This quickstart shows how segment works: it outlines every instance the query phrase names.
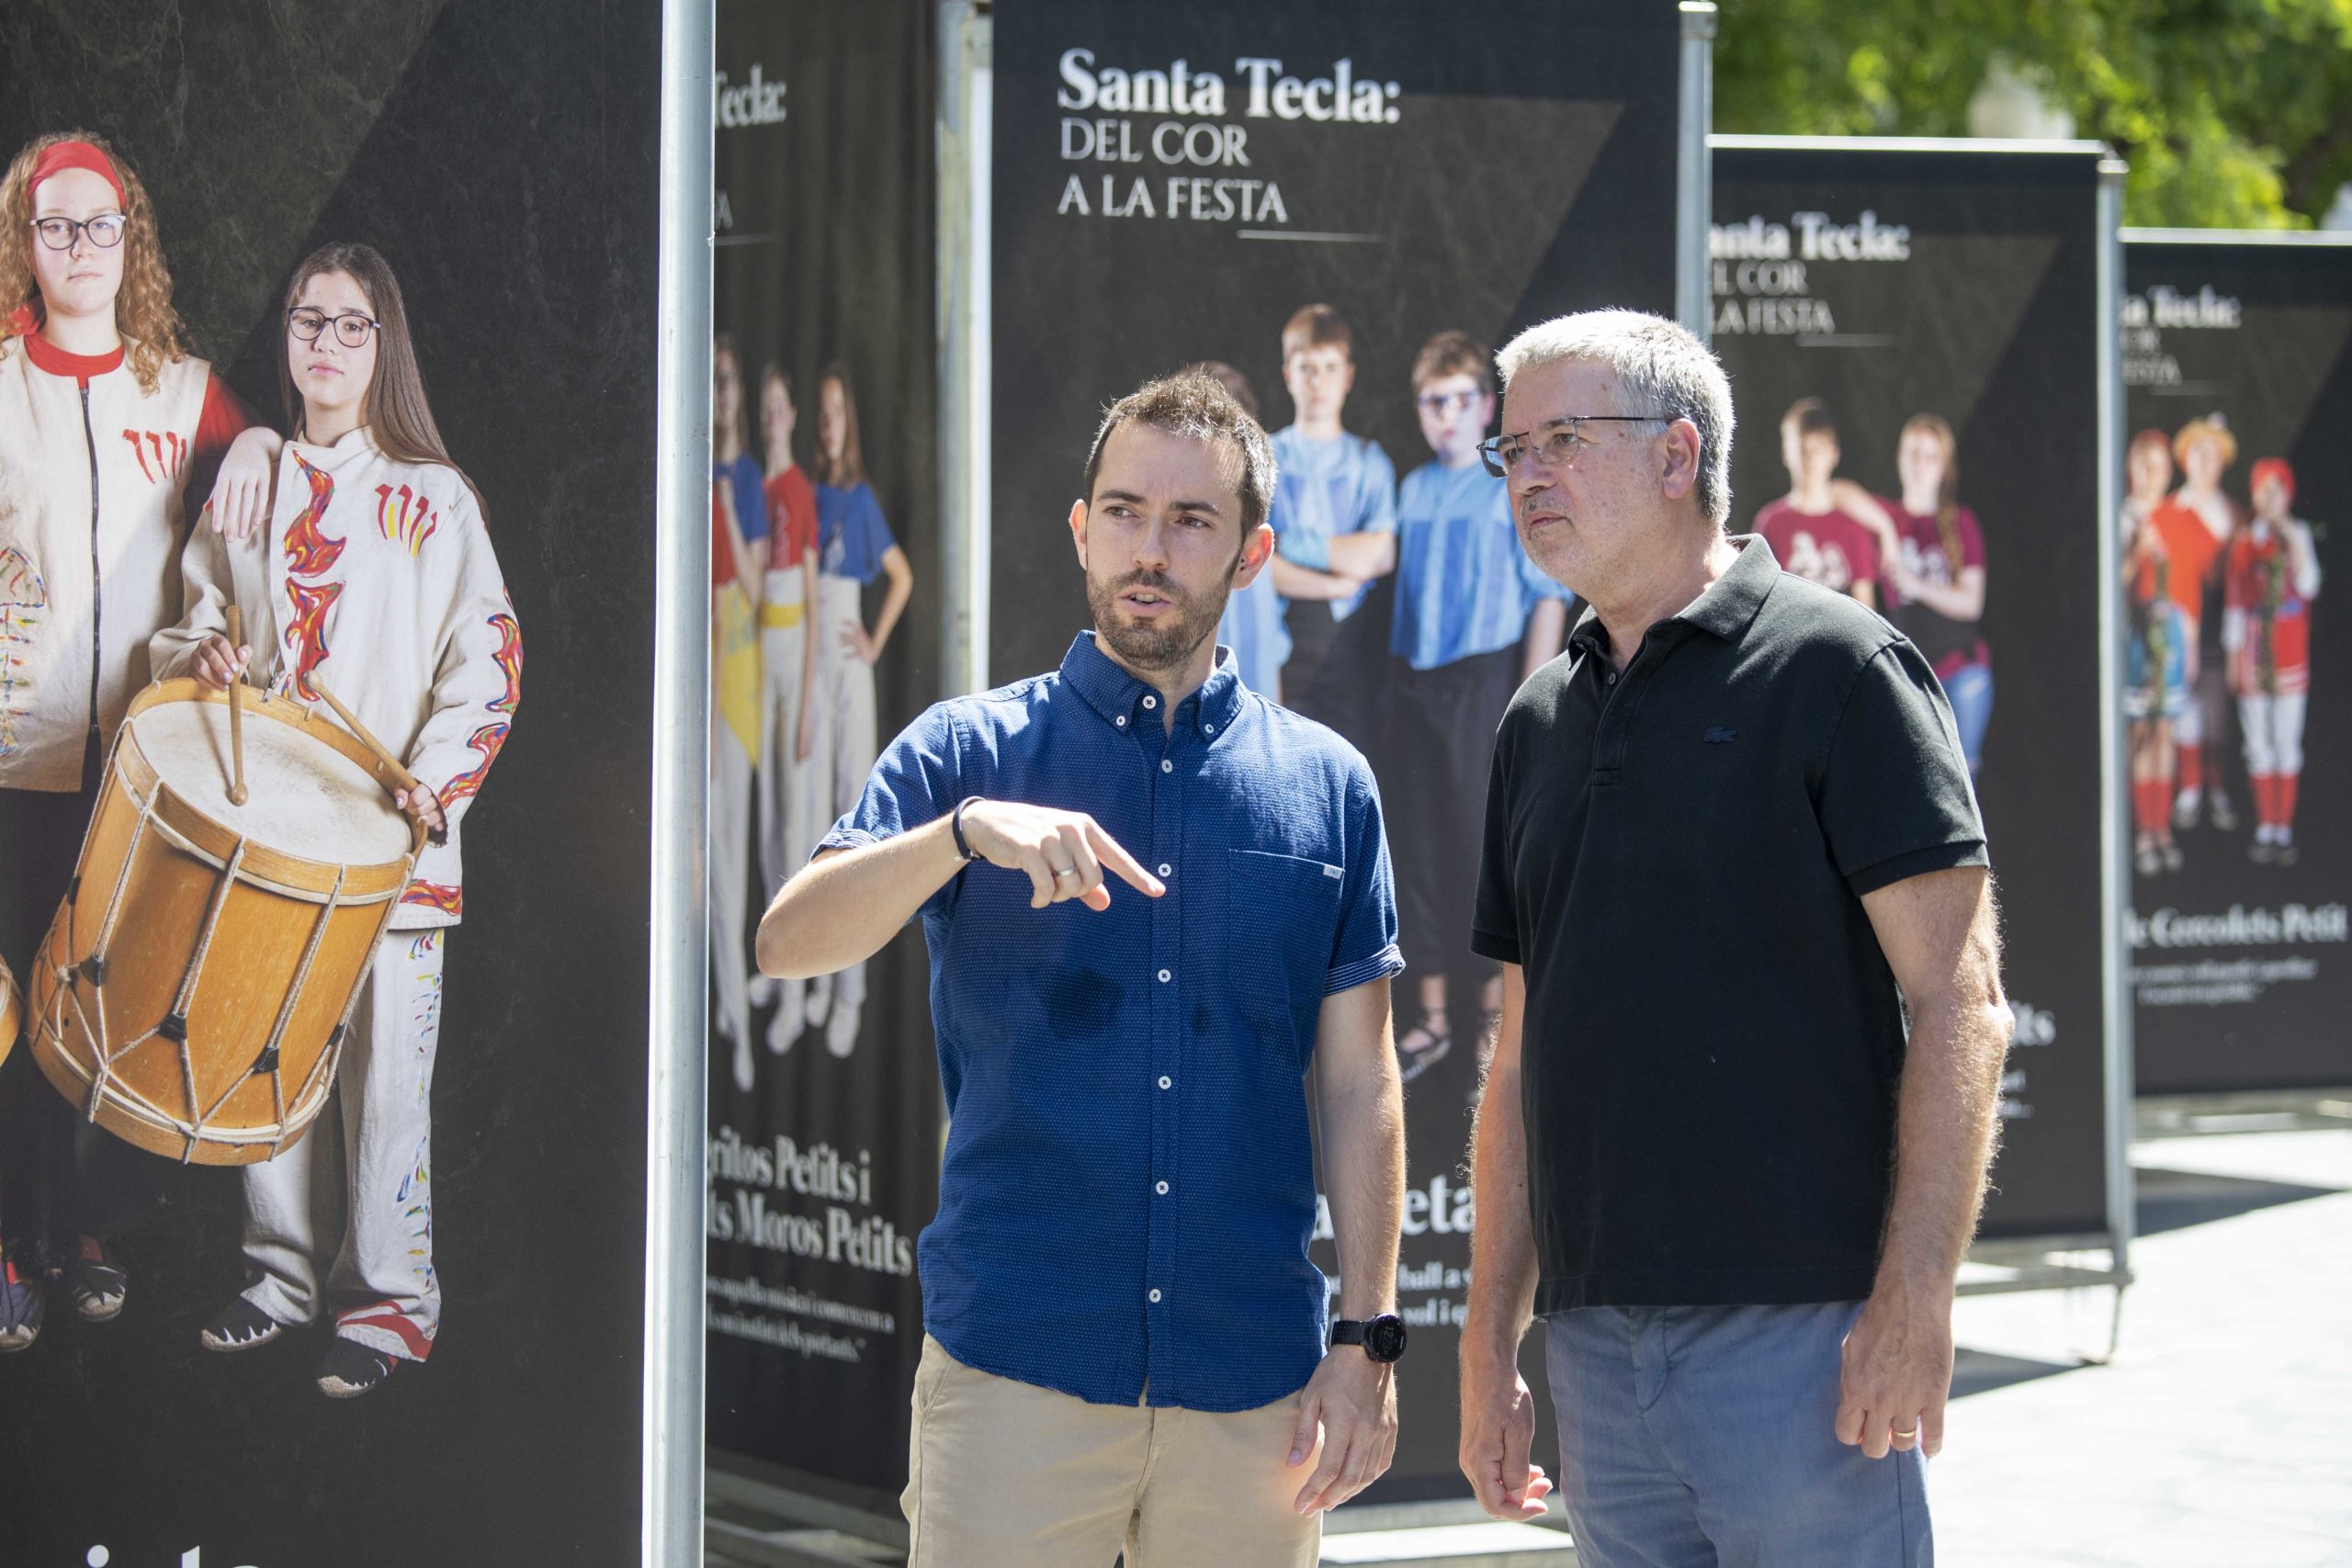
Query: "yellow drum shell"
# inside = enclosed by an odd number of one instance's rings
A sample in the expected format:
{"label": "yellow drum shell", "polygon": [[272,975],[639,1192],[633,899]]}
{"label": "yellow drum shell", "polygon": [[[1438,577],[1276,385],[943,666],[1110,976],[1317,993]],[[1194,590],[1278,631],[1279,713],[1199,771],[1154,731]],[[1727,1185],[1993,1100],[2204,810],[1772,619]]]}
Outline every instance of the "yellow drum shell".
{"label": "yellow drum shell", "polygon": [[[267,1159],[300,1136],[326,1103],[353,1002],[424,843],[424,829],[392,809],[382,764],[326,714],[258,693],[243,693],[249,805],[232,810],[210,773],[227,768],[227,714],[171,705],[227,705],[227,694],[187,679],[156,683],[135,698],[115,744],[73,885],[43,943],[30,984],[30,1048],[51,1084],[105,1129],[148,1151],[202,1165],[242,1165]],[[218,759],[157,755],[165,730],[184,744],[192,718],[200,741],[220,736]],[[368,857],[356,863],[316,853],[347,813],[349,846]],[[274,834],[272,810],[289,819]]]}

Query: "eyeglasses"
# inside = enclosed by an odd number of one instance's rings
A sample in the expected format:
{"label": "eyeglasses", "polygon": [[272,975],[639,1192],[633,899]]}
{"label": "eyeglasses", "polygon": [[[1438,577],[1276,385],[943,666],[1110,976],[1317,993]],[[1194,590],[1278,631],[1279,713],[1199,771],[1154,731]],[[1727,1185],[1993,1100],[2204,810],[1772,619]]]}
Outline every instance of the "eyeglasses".
{"label": "eyeglasses", "polygon": [[316,341],[332,322],[337,341],[345,347],[355,349],[364,346],[379,325],[375,320],[356,311],[344,312],[332,317],[313,308],[300,307],[288,311],[288,328],[296,337],[305,342]]}
{"label": "eyeglasses", "polygon": [[127,227],[128,218],[120,213],[103,213],[85,220],[76,220],[62,217],[51,217],[35,220],[30,224],[47,248],[61,252],[72,249],[85,232],[93,244],[100,248],[113,248],[120,243]]}
{"label": "eyeglasses", "polygon": [[1442,416],[1459,411],[1465,412],[1476,406],[1483,393],[1477,390],[1457,390],[1450,392],[1422,394],[1416,398],[1417,405],[1422,410]]}
{"label": "eyeglasses", "polygon": [[1671,422],[1672,416],[1662,415],[1577,415],[1547,422],[1541,431],[1501,435],[1481,442],[1476,448],[1487,470],[1495,477],[1508,477],[1523,457],[1532,456],[1543,468],[1556,470],[1571,468],[1584,450],[1597,443],[1582,434],[1578,427],[1583,423]]}

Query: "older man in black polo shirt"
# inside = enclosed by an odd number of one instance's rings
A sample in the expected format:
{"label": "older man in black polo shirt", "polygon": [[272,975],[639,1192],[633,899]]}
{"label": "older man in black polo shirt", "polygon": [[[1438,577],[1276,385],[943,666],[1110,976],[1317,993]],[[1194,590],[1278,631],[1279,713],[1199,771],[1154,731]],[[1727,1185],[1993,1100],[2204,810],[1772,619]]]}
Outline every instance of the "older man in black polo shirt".
{"label": "older man in black polo shirt", "polygon": [[1732,407],[1724,371],[1701,342],[1666,320],[1611,310],[1538,325],[1503,349],[1504,434],[1488,444],[1531,558],[1591,604],[1564,653],[1521,689],[1498,732],[1472,946],[1505,964],[1505,1009],[1475,1137],[1478,1229],[1463,1358],[1463,1465],[1488,1510],[1508,1518],[1541,1513],[1551,1482],[1528,1461],[1533,1416],[1515,1355],[1532,1317],[1541,1316],[1563,1448],[1561,1489],[1585,1566],[1931,1562],[1924,1460],[1939,1449],[1951,1372],[1952,1284],[1982,1201],[2009,1014],[2001,992],[1985,843],[1951,711],[1926,660],[1873,612],[1782,572],[1763,540],[1725,536]]}

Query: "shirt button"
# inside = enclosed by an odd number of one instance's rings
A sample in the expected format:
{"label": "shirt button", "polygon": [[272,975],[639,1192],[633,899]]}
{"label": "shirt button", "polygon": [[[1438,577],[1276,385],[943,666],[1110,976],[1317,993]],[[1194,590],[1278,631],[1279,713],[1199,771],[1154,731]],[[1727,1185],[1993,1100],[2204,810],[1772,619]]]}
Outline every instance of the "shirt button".
{"label": "shirt button", "polygon": [[1162,968],[1158,971],[1157,977],[1159,982],[1166,983],[1171,980],[1171,971],[1166,968]]}
{"label": "shirt button", "polygon": [[1162,1090],[1167,1090],[1172,1088],[1172,1080],[1170,1077],[1162,1075],[1158,1080],[1158,1087]]}
{"label": "shirt button", "polygon": [[1156,1183],[1155,1190],[1159,1195],[1167,1195],[1170,1190],[1170,1184],[1165,1180],[1161,1180]]}
{"label": "shirt button", "polygon": [[1127,720],[1126,716],[1117,716],[1114,719],[1114,724],[1118,727],[1124,728]]}
{"label": "shirt button", "polygon": [[1160,770],[1164,773],[1172,773],[1172,760],[1163,759],[1160,763]]}
{"label": "shirt button", "polygon": [[1161,863],[1157,869],[1158,875],[1164,879],[1172,875],[1172,866],[1167,863]]}
{"label": "shirt button", "polygon": [[1152,1288],[1148,1293],[1148,1300],[1153,1303],[1159,1303],[1162,1298],[1162,1292],[1157,1288]]}
{"label": "shirt button", "polygon": [[1146,695],[1142,700],[1142,705],[1148,710],[1156,709],[1157,700],[1155,696]]}
{"label": "shirt button", "polygon": [[1616,672],[1612,671],[1605,675],[1605,684],[1613,685],[1619,677]]}
{"label": "shirt button", "polygon": [[1204,724],[1203,728],[1204,733],[1210,734],[1214,734],[1215,727],[1213,724]]}

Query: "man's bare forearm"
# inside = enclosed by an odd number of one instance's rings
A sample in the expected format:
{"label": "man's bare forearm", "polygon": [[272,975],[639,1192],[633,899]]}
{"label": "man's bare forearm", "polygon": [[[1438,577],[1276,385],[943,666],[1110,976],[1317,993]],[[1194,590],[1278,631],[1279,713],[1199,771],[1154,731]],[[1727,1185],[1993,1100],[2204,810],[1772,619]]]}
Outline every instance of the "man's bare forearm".
{"label": "man's bare forearm", "polygon": [[1520,1342],[1532,1316],[1537,1271],[1527,1188],[1527,1166],[1521,1089],[1521,1055],[1524,988],[1520,970],[1510,965],[1505,970],[1504,1008],[1474,1128],[1472,1159],[1476,1220],[1472,1247],[1472,1273],[1461,1352],[1465,1362],[1515,1365]]}
{"label": "man's bare forearm", "polygon": [[1317,1105],[1332,1220],[1341,1273],[1340,1315],[1358,1320],[1395,1310],[1406,1165],[1401,1083],[1396,1070],[1385,979],[1361,988],[1377,995],[1349,998],[1343,1013],[1335,998],[1326,1007],[1346,1018],[1345,1027],[1363,1034],[1338,1050],[1327,1050],[1329,1041],[1317,1042]]}
{"label": "man's bare forearm", "polygon": [[755,947],[760,971],[774,977],[798,978],[832,973],[868,958],[888,942],[929,897],[954,876],[964,863],[955,849],[949,818],[945,816],[878,843],[823,854],[786,883],[759,923]]}

